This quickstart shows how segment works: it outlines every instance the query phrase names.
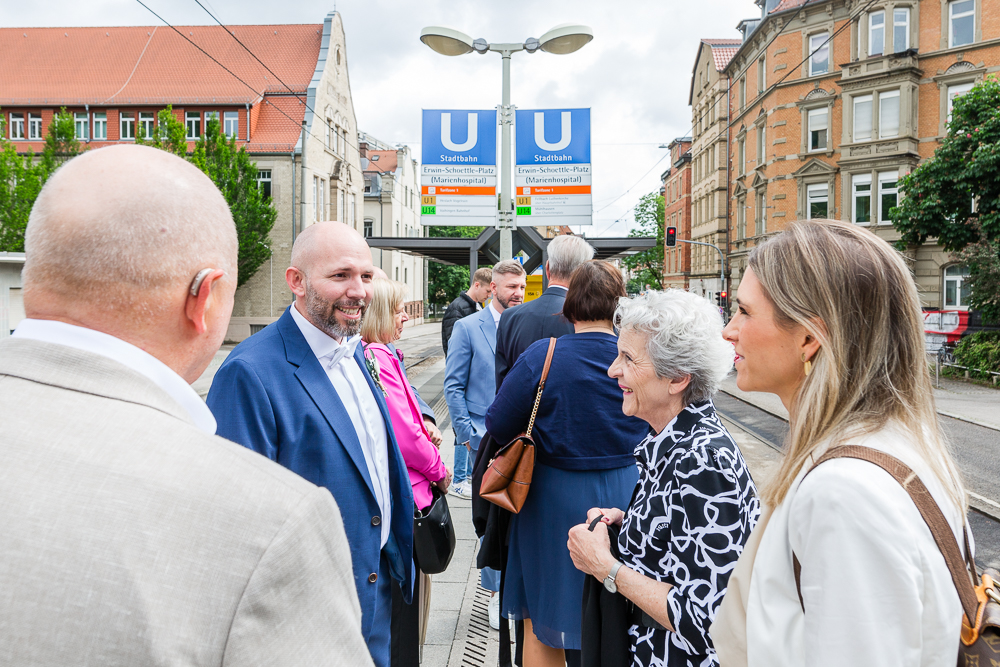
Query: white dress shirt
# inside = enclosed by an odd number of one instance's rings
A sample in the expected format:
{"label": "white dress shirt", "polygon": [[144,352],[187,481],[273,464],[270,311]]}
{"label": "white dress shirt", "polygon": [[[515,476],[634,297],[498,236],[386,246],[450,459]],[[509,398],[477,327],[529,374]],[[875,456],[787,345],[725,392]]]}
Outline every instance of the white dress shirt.
{"label": "white dress shirt", "polygon": [[[950,573],[927,526],[907,492],[885,472],[869,462],[839,458],[821,465],[802,482],[808,462],[771,516],[754,558],[746,608],[748,667],[938,667],[955,664],[963,612]],[[940,507],[964,553],[962,512],[952,504],[931,467],[917,455],[910,435],[891,424],[879,431],[846,442],[871,447],[901,459],[918,475]],[[796,590],[792,556],[793,551],[801,562],[801,588],[807,612],[803,613]]]}
{"label": "white dress shirt", "polygon": [[361,339],[360,334],[341,343],[316,327],[293,305],[291,309],[292,317],[313,352],[323,367],[351,420],[359,440],[371,480],[376,499],[381,511],[381,546],[385,546],[389,538],[391,518],[391,497],[388,466],[388,438],[384,419],[366,378],[353,356]]}
{"label": "white dress shirt", "polygon": [[134,345],[102,332],[53,320],[24,319],[11,335],[16,338],[21,338],[65,346],[100,355],[118,362],[148,378],[174,399],[189,415],[197,428],[213,436],[217,428],[216,420],[203,400],[182,377],[158,359]]}
{"label": "white dress shirt", "polygon": [[501,316],[501,312],[497,310],[496,306],[496,302],[495,298],[491,302],[489,307],[494,321],[495,326],[498,330]]}

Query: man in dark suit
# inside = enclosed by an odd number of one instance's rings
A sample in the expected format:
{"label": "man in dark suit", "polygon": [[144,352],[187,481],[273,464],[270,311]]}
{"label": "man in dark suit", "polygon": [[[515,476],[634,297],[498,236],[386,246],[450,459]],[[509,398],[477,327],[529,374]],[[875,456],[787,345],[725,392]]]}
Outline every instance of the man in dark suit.
{"label": "man in dark suit", "polygon": [[467,291],[459,295],[446,309],[442,322],[442,344],[445,355],[447,356],[448,346],[455,322],[476,312],[481,309],[481,305],[490,294],[490,287],[492,279],[492,270],[488,266],[477,270],[472,278],[472,285]]}
{"label": "man in dark suit", "polygon": [[350,548],[354,581],[360,602],[362,632],[376,667],[390,666],[391,578],[400,581],[404,601],[409,604],[412,588],[412,491],[406,467],[395,439],[384,397],[368,370],[360,343],[360,319],[372,297],[373,266],[369,247],[359,233],[339,222],[320,222],[306,228],[296,239],[285,278],[296,299],[279,320],[237,346],[216,373],[207,401],[218,422],[218,434],[263,454],[317,485],[329,489],[340,508]]}
{"label": "man in dark suit", "polygon": [[561,235],[550,241],[547,250],[548,257],[545,267],[548,286],[541,296],[522,305],[506,310],[501,317],[497,332],[495,360],[496,388],[498,392],[507,373],[522,353],[533,343],[543,338],[556,337],[573,333],[575,328],[561,313],[571,275],[577,267],[593,258],[595,251],[582,237],[571,235]]}

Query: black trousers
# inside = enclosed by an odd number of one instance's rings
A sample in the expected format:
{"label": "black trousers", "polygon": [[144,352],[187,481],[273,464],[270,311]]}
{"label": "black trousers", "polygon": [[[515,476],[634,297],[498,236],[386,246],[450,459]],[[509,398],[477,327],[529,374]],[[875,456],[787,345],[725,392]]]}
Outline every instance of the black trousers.
{"label": "black trousers", "polygon": [[420,588],[422,576],[418,569],[414,582],[414,589],[411,604],[404,604],[400,583],[394,579],[392,583],[391,642],[390,667],[419,667],[419,601],[421,593]]}

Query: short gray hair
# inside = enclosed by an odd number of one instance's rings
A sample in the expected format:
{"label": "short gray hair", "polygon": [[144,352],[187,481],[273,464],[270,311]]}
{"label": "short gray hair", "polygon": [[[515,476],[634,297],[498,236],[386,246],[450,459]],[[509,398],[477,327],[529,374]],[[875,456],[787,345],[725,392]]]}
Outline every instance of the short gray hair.
{"label": "short gray hair", "polygon": [[492,276],[491,280],[495,281],[498,275],[525,275],[525,270],[519,261],[514,259],[510,259],[508,260],[503,260],[492,267]]}
{"label": "short gray hair", "polygon": [[683,290],[670,289],[663,291],[651,291],[633,298],[621,298],[613,320],[620,331],[631,330],[646,336],[646,350],[658,377],[676,379],[690,375],[691,379],[683,395],[685,405],[708,400],[714,395],[733,366],[735,355],[733,346],[722,338],[723,322],[719,309],[704,298]]}
{"label": "short gray hair", "polygon": [[547,265],[550,277],[556,277],[564,279],[568,279],[576,268],[593,258],[595,254],[595,249],[581,237],[569,234],[556,236],[547,246]]}

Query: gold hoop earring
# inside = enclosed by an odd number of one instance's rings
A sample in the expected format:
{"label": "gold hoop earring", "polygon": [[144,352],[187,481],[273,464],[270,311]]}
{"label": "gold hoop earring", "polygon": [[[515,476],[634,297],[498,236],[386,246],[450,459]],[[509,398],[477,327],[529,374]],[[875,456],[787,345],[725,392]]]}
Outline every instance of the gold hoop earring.
{"label": "gold hoop earring", "polygon": [[807,378],[810,374],[812,369],[812,362],[806,359],[805,353],[802,353],[801,359],[804,364],[804,373]]}

